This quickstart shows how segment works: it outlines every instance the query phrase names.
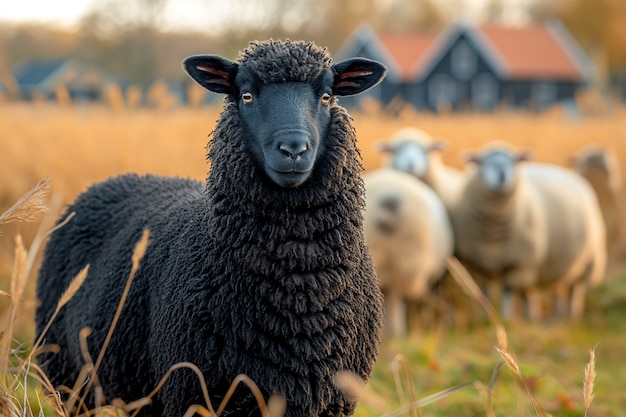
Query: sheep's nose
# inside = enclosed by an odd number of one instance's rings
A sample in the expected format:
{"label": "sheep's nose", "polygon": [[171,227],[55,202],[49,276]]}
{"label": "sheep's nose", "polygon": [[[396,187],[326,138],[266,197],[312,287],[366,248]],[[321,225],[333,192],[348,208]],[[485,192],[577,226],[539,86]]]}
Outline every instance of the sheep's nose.
{"label": "sheep's nose", "polygon": [[502,171],[497,174],[499,174],[498,177],[499,184],[505,184],[507,180],[507,176],[506,172]]}
{"label": "sheep's nose", "polygon": [[279,149],[281,153],[293,160],[300,158],[308,149],[307,143],[303,141],[292,141],[288,142],[285,142],[279,145]]}

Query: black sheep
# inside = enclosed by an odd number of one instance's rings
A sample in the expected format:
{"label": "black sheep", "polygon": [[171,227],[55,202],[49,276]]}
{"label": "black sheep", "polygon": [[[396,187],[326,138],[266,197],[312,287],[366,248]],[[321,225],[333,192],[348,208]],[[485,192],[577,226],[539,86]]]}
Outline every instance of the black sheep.
{"label": "black sheep", "polygon": [[[235,63],[217,56],[193,56],[183,63],[190,76],[210,91],[226,94],[225,105],[207,150],[211,166],[206,185],[194,181],[150,176],[126,175],[99,183],[79,196],[60,221],[73,211],[76,216],[51,235],[39,275],[37,293],[41,303],[36,314],[38,335],[49,320],[61,294],[81,268],[90,263],[88,279],[52,323],[44,342],[61,346],[59,353],[43,353],[38,358],[54,385],[72,386],[84,362],[79,345],[79,330],[88,326],[94,330],[88,341],[91,357],[97,357],[129,274],[131,253],[144,228],[151,230],[151,241],[97,376],[109,401],[118,397],[128,402],[147,395],[171,366],[184,360],[196,364],[205,376],[214,408],[218,405],[235,376],[244,373],[257,383],[266,398],[277,392],[287,399],[286,416],[351,416],[357,399],[339,390],[333,382],[337,371],[350,371],[367,381],[377,354],[382,326],[382,300],[362,233],[364,197],[360,158],[350,117],[334,97],[357,94],[379,83],[387,70],[377,62],[356,58],[333,65],[327,51],[310,43],[291,41],[252,42]],[[191,404],[204,404],[197,376],[188,369],[176,370],[143,415],[181,416]],[[259,415],[257,403],[246,387],[238,387],[223,415]]]}

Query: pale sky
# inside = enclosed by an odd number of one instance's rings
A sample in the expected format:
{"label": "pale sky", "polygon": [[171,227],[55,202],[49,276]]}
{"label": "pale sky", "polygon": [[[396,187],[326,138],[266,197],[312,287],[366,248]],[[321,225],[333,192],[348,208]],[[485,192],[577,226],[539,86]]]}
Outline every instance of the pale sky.
{"label": "pale sky", "polygon": [[[82,16],[88,12],[93,6],[98,4],[98,0],[0,0],[0,21],[19,22],[32,22],[43,23],[67,27],[71,27],[78,24]],[[165,24],[174,28],[183,27],[196,29],[205,28],[215,20],[215,9],[211,14],[203,0],[177,0],[168,2],[164,15],[166,19]]]}
{"label": "pale sky", "polygon": [[31,21],[56,24],[64,26],[70,26],[78,22],[81,16],[87,12],[95,0],[62,0],[58,1],[34,0],[0,0],[0,21]]}
{"label": "pale sky", "polygon": [[[98,4],[98,0],[0,0],[0,21],[21,22],[34,22],[50,24],[67,27],[71,27],[77,24],[83,15],[89,11],[93,5]],[[220,10],[214,10],[221,3],[223,8],[228,8],[228,1],[220,2],[212,2],[212,7],[208,8],[205,0],[175,0],[167,2],[167,6],[163,15],[165,19],[164,25],[172,29],[185,28],[202,30],[208,27],[215,27],[219,25],[219,16]],[[463,9],[471,14],[477,13],[485,5],[485,0],[442,0],[442,4],[457,9],[461,4]],[[525,3],[536,0],[505,0],[507,13],[511,14],[511,20],[516,20],[516,14],[522,10]]]}

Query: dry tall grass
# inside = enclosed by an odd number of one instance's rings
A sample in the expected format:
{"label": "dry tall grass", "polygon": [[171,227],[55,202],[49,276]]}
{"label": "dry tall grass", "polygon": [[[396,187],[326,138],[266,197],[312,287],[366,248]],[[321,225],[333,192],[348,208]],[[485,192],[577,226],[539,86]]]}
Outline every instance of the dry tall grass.
{"label": "dry tall grass", "polygon": [[[46,334],[59,313],[83,285],[88,275],[89,265],[85,266],[70,283],[67,289],[63,292],[51,317],[34,343],[16,341],[14,334],[16,320],[27,301],[24,296],[27,281],[32,275],[32,260],[40,249],[44,238],[66,223],[60,223],[48,231],[44,231],[45,221],[40,228],[32,246],[27,250],[19,233],[15,240],[15,256],[10,292],[1,291],[0,295],[10,300],[10,313],[0,329],[0,415],[7,417],[31,417],[37,415],[43,416],[46,407],[47,414],[56,417],[65,417],[81,415],[112,416],[135,416],[144,406],[148,405],[172,373],[181,368],[190,368],[197,374],[203,389],[205,403],[192,406],[185,415],[190,417],[197,414],[207,417],[219,417],[238,386],[242,383],[248,386],[257,399],[263,417],[283,417],[286,405],[284,398],[274,394],[266,404],[261,392],[254,382],[244,374],[236,377],[216,412],[212,407],[203,374],[195,364],[184,362],[172,366],[152,392],[147,396],[128,404],[118,401],[108,405],[98,381],[98,371],[116,327],[137,271],[150,243],[150,233],[146,229],[133,249],[131,270],[114,316],[95,362],[91,358],[86,342],[91,330],[85,327],[79,335],[85,364],[73,386],[66,391],[67,399],[61,403],[61,397],[55,393],[56,389],[34,359],[39,349],[55,349],[55,346],[42,346]],[[12,222],[35,221],[47,208],[44,200],[51,188],[47,177],[21,197],[10,209],[0,215],[0,227]],[[86,397],[94,388],[96,408],[92,410],[86,406]]]}
{"label": "dry tall grass", "polygon": [[[15,200],[28,185],[41,178],[51,175],[55,193],[60,193],[67,202],[90,184],[113,175],[130,171],[142,173],[148,172],[204,179],[207,171],[204,148],[220,111],[220,105],[210,108],[142,109],[125,111],[122,104],[114,108],[81,106],[67,108],[46,104],[3,103],[0,108],[0,184],[0,209]],[[365,167],[372,170],[382,163],[382,156],[375,149],[375,142],[385,138],[406,125],[417,126],[446,141],[448,146],[443,159],[453,165],[460,166],[465,152],[497,138],[531,150],[535,159],[567,165],[569,157],[585,145],[593,143],[614,149],[622,168],[626,171],[626,107],[619,107],[604,115],[571,119],[558,110],[543,114],[518,113],[433,115],[406,110],[394,119],[376,110],[353,114]]]}
{"label": "dry tall grass", "polygon": [[[15,344],[14,335],[19,315],[23,312],[25,303],[27,299],[26,290],[28,281],[33,276],[33,258],[32,253],[37,251],[40,247],[44,237],[42,233],[38,233],[33,241],[30,250],[26,248],[21,235],[17,234],[14,241],[15,247],[13,269],[10,282],[10,292],[1,291],[0,295],[9,300],[8,314],[6,314],[0,331],[0,414],[8,416],[21,416],[25,408],[34,409],[29,403],[27,374],[38,367],[28,359],[22,360],[19,355],[24,353],[22,344]],[[0,228],[11,222],[34,221],[48,209],[44,201],[50,189],[49,181],[45,179],[35,186],[6,211],[0,215]],[[21,397],[16,396],[21,393]]]}
{"label": "dry tall grass", "polygon": [[438,115],[427,113],[418,113],[408,109],[395,118],[386,117],[382,112],[358,113],[353,114],[366,169],[371,169],[380,165],[383,156],[375,150],[374,141],[388,137],[397,130],[408,125],[423,129],[435,137],[443,139],[447,145],[447,149],[443,154],[444,161],[456,167],[463,166],[463,158],[466,152],[479,147],[488,141],[503,140],[531,151],[533,159],[562,165],[569,165],[569,158],[585,145],[596,144],[614,150],[620,162],[623,174],[626,174],[626,107],[617,107],[605,114],[573,118],[558,108],[545,113],[537,114],[522,112],[503,112],[492,114],[454,114]]}

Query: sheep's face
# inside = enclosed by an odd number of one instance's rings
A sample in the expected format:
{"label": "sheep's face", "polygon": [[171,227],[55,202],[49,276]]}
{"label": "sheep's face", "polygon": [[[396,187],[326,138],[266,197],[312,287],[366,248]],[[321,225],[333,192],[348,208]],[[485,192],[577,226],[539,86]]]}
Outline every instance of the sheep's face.
{"label": "sheep's face", "polygon": [[[331,107],[337,104],[333,97],[353,95],[367,90],[377,84],[385,76],[386,68],[377,62],[358,58],[352,59],[330,66],[319,65],[320,69],[313,79],[290,79],[289,70],[275,68],[271,70],[286,75],[277,82],[266,73],[260,74],[246,64],[241,65],[218,56],[192,56],[183,62],[185,69],[193,79],[210,91],[228,94],[236,101],[244,133],[244,139],[255,163],[276,185],[283,187],[299,187],[315,173],[316,163],[327,151],[326,138],[331,120]],[[280,53],[289,54],[283,48]],[[272,62],[264,63],[271,68]]]}
{"label": "sheep's face", "polygon": [[528,159],[528,153],[515,154],[507,150],[501,149],[493,149],[477,157],[473,157],[469,160],[478,164],[478,172],[486,189],[494,193],[507,194],[513,191],[518,181],[518,164],[522,161]]}
{"label": "sheep's face", "polygon": [[584,153],[573,161],[574,168],[583,175],[593,175],[592,172],[598,174],[604,177],[609,177],[612,171],[611,168],[612,163],[609,156],[606,151],[597,149],[599,150],[591,150]]}
{"label": "sheep's face", "polygon": [[430,161],[429,154],[434,151],[440,151],[445,149],[445,145],[442,142],[433,140],[428,133],[418,128],[410,126],[401,129],[394,134],[390,142],[379,146],[379,150],[383,152],[389,152],[391,156],[389,163],[390,166],[398,170],[409,173],[421,179],[425,179],[428,174],[430,166]]}
{"label": "sheep's face", "polygon": [[405,142],[394,147],[391,157],[391,166],[396,169],[412,174],[420,178],[424,177],[428,168],[428,150],[419,144],[415,143]]}
{"label": "sheep's face", "polygon": [[398,170],[409,173],[421,179],[426,178],[430,165],[430,152],[443,150],[443,144],[438,142],[430,143],[421,143],[411,140],[400,140],[388,145],[383,145],[379,150],[391,153],[390,166]]}
{"label": "sheep's face", "polygon": [[292,82],[263,84],[256,81],[253,73],[243,70],[238,75],[236,81],[239,90],[238,107],[245,131],[245,138],[256,162],[273,182],[284,187],[298,186],[306,181],[312,174],[317,158],[326,151],[324,142],[330,122],[330,109],[332,94],[332,79],[327,72],[315,84]]}

